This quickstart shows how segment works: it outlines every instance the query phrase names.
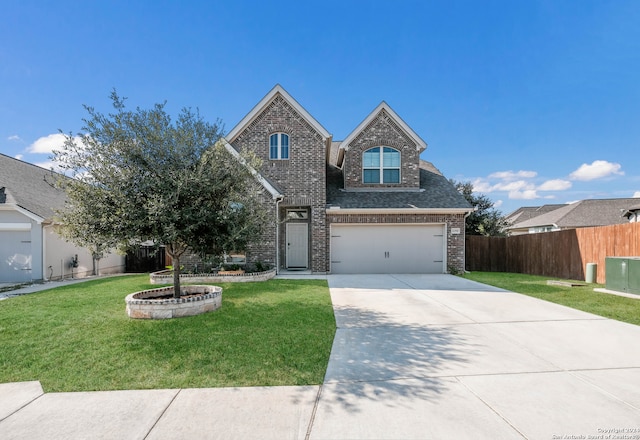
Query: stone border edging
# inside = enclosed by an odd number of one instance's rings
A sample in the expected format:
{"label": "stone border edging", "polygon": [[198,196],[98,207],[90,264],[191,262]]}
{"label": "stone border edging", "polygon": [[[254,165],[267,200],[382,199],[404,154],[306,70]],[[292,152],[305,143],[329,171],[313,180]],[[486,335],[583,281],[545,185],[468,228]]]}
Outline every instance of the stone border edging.
{"label": "stone border edging", "polygon": [[221,307],[222,299],[222,288],[217,286],[203,285],[188,285],[181,288],[183,295],[199,295],[188,297],[153,299],[168,294],[173,294],[173,287],[166,287],[141,291],[130,294],[125,298],[127,315],[134,319],[167,319],[197,315],[216,310]]}
{"label": "stone border edging", "polygon": [[[276,268],[261,272],[238,274],[233,274],[225,275],[201,273],[202,274],[180,274],[180,282],[197,283],[213,283],[236,282],[244,282],[265,281],[273,278],[276,274]],[[155,272],[150,274],[150,284],[173,284],[173,276],[172,271],[166,270]]]}

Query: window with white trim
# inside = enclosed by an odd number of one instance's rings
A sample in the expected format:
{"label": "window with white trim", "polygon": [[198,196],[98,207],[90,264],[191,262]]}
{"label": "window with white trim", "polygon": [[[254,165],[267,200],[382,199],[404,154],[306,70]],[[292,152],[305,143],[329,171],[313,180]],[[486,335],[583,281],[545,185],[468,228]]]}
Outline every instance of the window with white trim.
{"label": "window with white trim", "polygon": [[400,183],[400,152],[394,148],[388,147],[376,147],[366,150],[363,154],[363,183],[372,183],[376,184],[383,183]]}
{"label": "window with white trim", "polygon": [[305,209],[287,209],[286,216],[288,220],[307,220],[308,218],[308,211]]}
{"label": "window with white trim", "polygon": [[285,133],[275,133],[270,136],[269,147],[269,158],[272,160],[285,160],[289,159],[289,135]]}

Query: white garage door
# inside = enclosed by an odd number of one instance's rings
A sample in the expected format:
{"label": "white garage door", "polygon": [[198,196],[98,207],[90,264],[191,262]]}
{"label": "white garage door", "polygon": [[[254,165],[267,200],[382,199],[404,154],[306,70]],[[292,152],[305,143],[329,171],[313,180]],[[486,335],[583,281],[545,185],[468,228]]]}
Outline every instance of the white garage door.
{"label": "white garage door", "polygon": [[331,273],[445,273],[445,252],[444,225],[331,225]]}

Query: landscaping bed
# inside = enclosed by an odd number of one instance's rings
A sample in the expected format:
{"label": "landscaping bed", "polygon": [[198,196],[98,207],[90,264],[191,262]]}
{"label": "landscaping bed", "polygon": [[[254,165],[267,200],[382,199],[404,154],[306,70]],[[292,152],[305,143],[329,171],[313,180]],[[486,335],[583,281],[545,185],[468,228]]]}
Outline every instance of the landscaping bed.
{"label": "landscaping bed", "polygon": [[145,290],[127,295],[125,299],[127,316],[134,319],[168,319],[191,316],[214,311],[220,308],[222,303],[222,290],[219,286],[201,285],[186,285],[181,288],[182,295],[178,298],[174,298],[174,287],[168,287]]}
{"label": "landscaping bed", "polygon": [[[181,282],[190,283],[213,283],[236,282],[253,282],[266,281],[275,277],[276,273],[276,268],[265,271],[259,272],[229,271],[224,271],[212,273],[180,274],[180,278]],[[151,284],[169,284],[173,283],[173,271],[169,270],[163,270],[149,274]]]}

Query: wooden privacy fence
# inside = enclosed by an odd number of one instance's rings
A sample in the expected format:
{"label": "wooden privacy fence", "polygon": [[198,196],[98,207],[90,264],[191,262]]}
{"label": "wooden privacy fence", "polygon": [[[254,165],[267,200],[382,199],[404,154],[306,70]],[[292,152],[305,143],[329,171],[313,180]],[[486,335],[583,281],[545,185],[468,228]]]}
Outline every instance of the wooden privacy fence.
{"label": "wooden privacy fence", "polygon": [[640,256],[640,223],[630,223],[618,225],[577,229],[502,237],[466,236],[466,270],[473,271],[508,272],[529,274],[578,280],[584,280],[586,263],[597,263],[597,283],[605,283],[605,258],[611,256]]}

